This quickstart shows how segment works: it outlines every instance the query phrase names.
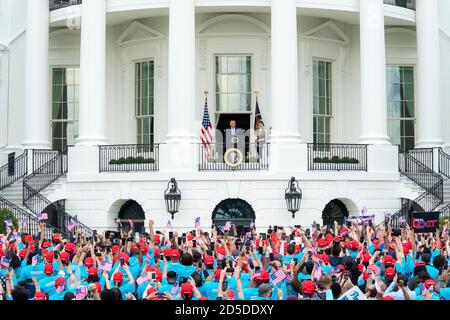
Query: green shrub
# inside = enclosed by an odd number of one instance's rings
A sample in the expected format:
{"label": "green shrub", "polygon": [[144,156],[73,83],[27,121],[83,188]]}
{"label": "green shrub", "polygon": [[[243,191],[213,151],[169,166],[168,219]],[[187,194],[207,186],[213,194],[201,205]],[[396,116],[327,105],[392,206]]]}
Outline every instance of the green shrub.
{"label": "green shrub", "polygon": [[18,222],[17,220],[11,211],[6,209],[0,209],[0,233],[5,234],[6,234],[6,229],[5,220],[11,220],[15,229],[17,230],[18,228]]}
{"label": "green shrub", "polygon": [[112,165],[116,165],[135,164],[151,164],[155,163],[155,160],[152,158],[147,158],[147,159],[141,156],[137,157],[134,157],[120,158],[117,160],[114,159],[110,160],[109,164]]}
{"label": "green shrub", "polygon": [[338,164],[359,164],[359,160],[354,158],[345,157],[341,158],[337,156],[333,156],[331,159],[327,157],[322,158],[318,157],[314,158],[313,161],[314,163],[318,163],[331,164],[329,163]]}

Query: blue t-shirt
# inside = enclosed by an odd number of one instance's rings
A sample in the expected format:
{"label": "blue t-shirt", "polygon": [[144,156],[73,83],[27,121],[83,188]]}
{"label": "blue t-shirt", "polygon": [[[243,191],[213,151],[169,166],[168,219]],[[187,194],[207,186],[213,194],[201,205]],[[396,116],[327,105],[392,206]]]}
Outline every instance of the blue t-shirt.
{"label": "blue t-shirt", "polygon": [[179,264],[178,269],[177,267],[178,271],[177,274],[178,278],[183,277],[183,278],[187,278],[191,276],[196,270],[196,267],[194,266],[186,266]]}
{"label": "blue t-shirt", "polygon": [[215,300],[217,299],[218,291],[218,282],[214,281],[207,281],[209,282],[205,282],[202,287],[203,294],[210,300]]}
{"label": "blue t-shirt", "polygon": [[39,281],[38,282],[39,286],[41,291],[47,294],[48,294],[48,296],[52,295],[57,292],[56,291],[55,282],[57,278],[57,276],[53,276],[55,275],[49,277],[47,276]]}
{"label": "blue t-shirt", "polygon": [[[243,290],[244,296],[244,300],[259,300],[258,288],[244,288]],[[268,300],[270,299],[265,299]]]}

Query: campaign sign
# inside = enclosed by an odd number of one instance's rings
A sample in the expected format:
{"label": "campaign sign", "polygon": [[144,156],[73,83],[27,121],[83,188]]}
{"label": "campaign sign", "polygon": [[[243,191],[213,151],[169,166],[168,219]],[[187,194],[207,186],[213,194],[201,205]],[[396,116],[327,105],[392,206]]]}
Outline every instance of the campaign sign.
{"label": "campaign sign", "polygon": [[352,300],[356,301],[363,300],[367,300],[367,299],[363,292],[356,286],[355,286],[352,288],[337,300]]}
{"label": "campaign sign", "polygon": [[438,212],[413,212],[412,215],[412,227],[415,233],[423,233],[436,232],[437,228],[439,228],[439,219],[440,213]]}

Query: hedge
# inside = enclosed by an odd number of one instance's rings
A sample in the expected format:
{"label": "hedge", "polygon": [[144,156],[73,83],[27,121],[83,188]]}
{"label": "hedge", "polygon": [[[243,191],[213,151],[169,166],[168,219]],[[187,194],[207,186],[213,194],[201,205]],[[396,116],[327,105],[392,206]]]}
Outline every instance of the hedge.
{"label": "hedge", "polygon": [[114,165],[131,164],[151,164],[155,163],[155,160],[152,158],[145,158],[141,156],[137,157],[134,157],[120,158],[116,160],[114,159],[109,162],[110,165]]}
{"label": "hedge", "polygon": [[346,157],[341,158],[337,156],[335,156],[331,158],[331,159],[327,157],[322,158],[318,157],[314,158],[313,161],[315,163],[329,163],[348,164],[359,164],[360,162],[358,159]]}
{"label": "hedge", "polygon": [[17,220],[11,211],[6,209],[0,209],[0,233],[5,234],[6,234],[6,229],[5,220],[11,220],[15,229],[17,230],[18,228],[18,222]]}

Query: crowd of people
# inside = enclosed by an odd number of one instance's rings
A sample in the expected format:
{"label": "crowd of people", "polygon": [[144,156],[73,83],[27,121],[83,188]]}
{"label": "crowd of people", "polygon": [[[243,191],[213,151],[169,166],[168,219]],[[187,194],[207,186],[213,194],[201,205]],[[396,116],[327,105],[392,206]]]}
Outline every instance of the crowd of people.
{"label": "crowd of people", "polygon": [[393,230],[389,223],[377,228],[371,223],[322,226],[317,225],[288,227],[274,226],[259,234],[253,225],[238,232],[234,225],[226,231],[222,228],[213,228],[207,232],[198,227],[189,232],[179,234],[168,229],[154,231],[154,222],[149,220],[148,233],[139,234],[131,231],[107,232],[88,237],[76,231],[68,240],[56,233],[49,239],[45,239],[44,224],[40,225],[38,235],[27,234],[10,226],[1,236],[0,300],[340,300],[345,299],[350,291],[359,292],[369,300],[450,300],[450,269],[448,265],[450,255],[449,222],[444,222],[435,233],[417,234],[406,224],[399,230]]}

